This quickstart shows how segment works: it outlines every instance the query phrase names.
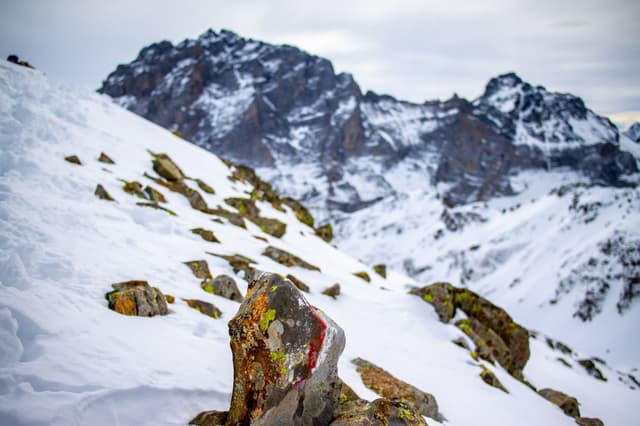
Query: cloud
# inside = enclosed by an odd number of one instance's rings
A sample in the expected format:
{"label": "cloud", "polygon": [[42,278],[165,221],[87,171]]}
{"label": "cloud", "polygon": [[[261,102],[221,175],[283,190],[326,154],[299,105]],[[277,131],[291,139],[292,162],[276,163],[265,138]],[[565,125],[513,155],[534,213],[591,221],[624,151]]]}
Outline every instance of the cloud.
{"label": "cloud", "polygon": [[16,52],[55,78],[82,83],[94,88],[120,63],[131,61],[141,48],[153,42],[166,39],[176,43],[183,39],[196,37],[208,28],[233,30],[246,37],[294,45],[331,60],[336,70],[351,72],[363,88],[418,102],[435,98],[448,98],[453,92],[471,99],[480,94],[489,78],[513,70],[532,83],[583,97],[589,107],[600,113],[640,110],[640,98],[634,95],[640,88],[640,25],[640,3],[636,0],[569,0],[560,2],[556,0],[459,0],[452,2],[433,0],[398,0],[391,2],[356,0],[325,0],[314,2],[287,0],[185,0],[178,2],[171,0],[103,0],[23,0],[4,2],[0,16],[0,52],[5,55]]}

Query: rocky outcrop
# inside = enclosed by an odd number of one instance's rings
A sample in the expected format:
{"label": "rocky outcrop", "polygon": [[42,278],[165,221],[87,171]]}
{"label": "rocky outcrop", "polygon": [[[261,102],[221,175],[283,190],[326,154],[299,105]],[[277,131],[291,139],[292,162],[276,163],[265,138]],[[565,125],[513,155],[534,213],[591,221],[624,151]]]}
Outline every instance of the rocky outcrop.
{"label": "rocky outcrop", "polygon": [[289,280],[301,291],[306,292],[310,292],[310,290],[309,286],[299,279],[293,275],[289,274],[285,277]]}
{"label": "rocky outcrop", "polygon": [[101,184],[98,184],[95,189],[94,193],[98,198],[109,201],[115,201],[107,191]]}
{"label": "rocky outcrop", "polygon": [[204,260],[195,260],[193,261],[184,262],[185,266],[186,265],[190,268],[195,277],[201,279],[207,279],[212,278],[212,276],[208,266],[208,263]]}
{"label": "rocky outcrop", "polygon": [[491,386],[501,390],[506,393],[510,393],[508,391],[492,371],[486,367],[482,366],[482,370],[480,374],[481,379],[487,384]]}
{"label": "rocky outcrop", "polygon": [[371,280],[371,279],[368,273],[364,271],[360,271],[353,274],[354,275],[359,278],[369,283]]}
{"label": "rocky outcrop", "polygon": [[250,276],[253,273],[254,269],[251,265],[256,263],[255,261],[242,255],[237,254],[233,255],[223,255],[212,253],[206,253],[208,254],[225,259],[233,269],[234,273],[244,272],[246,278]]}
{"label": "rocky outcrop", "polygon": [[401,401],[416,408],[417,412],[440,422],[444,421],[444,417],[439,412],[438,405],[434,396],[398,379],[385,370],[368,361],[360,358],[357,358],[352,361],[361,377],[364,384],[379,395],[390,400]]}
{"label": "rocky outcrop", "polygon": [[315,229],[315,234],[326,242],[329,243],[332,241],[333,237],[333,229],[331,224],[325,224]]}
{"label": "rocky outcrop", "polygon": [[288,267],[298,266],[307,269],[318,271],[321,271],[318,267],[307,262],[295,255],[286,251],[272,246],[268,246],[263,252],[262,255],[267,257],[278,263],[279,263]]}
{"label": "rocky outcrop", "polygon": [[346,401],[340,405],[340,407],[336,414],[336,418],[329,426],[382,426],[395,425],[428,426],[422,415],[411,405],[401,401],[391,400],[384,398],[380,398],[370,402],[364,400]]}
{"label": "rocky outcrop", "polygon": [[576,398],[566,395],[565,393],[548,388],[537,391],[540,395],[554,404],[561,408],[566,415],[572,417],[576,418],[580,417],[579,404]]}
{"label": "rocky outcrop", "polygon": [[264,273],[250,283],[247,296],[236,314],[229,323],[234,370],[234,387],[226,425],[246,424],[261,425],[284,424],[321,425],[330,423],[338,404],[341,389],[337,371],[337,362],[346,341],[342,329],[324,314],[311,307],[291,283],[274,274]]}
{"label": "rocky outcrop", "polygon": [[70,163],[78,165],[82,165],[82,164],[78,156],[76,155],[70,155],[65,157],[64,156],[64,160]]}
{"label": "rocky outcrop", "polygon": [[386,264],[378,264],[373,266],[374,271],[381,277],[386,279],[387,275],[387,269]]}
{"label": "rocky outcrop", "polygon": [[527,330],[518,324],[502,309],[494,305],[486,299],[465,288],[457,288],[448,283],[436,283],[429,286],[412,289],[411,293],[419,296],[434,307],[441,321],[447,322],[454,317],[458,308],[467,315],[468,320],[460,321],[456,324],[476,343],[476,350],[481,357],[491,361],[495,360],[516,378],[523,379],[522,371],[529,358],[529,334]]}
{"label": "rocky outcrop", "polygon": [[98,161],[103,163],[110,164],[115,164],[115,163],[106,153],[102,152],[101,152],[99,156]]}
{"label": "rocky outcrop", "polygon": [[326,288],[322,293],[322,294],[330,297],[335,300],[340,294],[341,288],[340,289],[340,284],[336,283]]}
{"label": "rocky outcrop", "polygon": [[222,312],[214,305],[208,302],[196,299],[183,299],[187,304],[190,307],[196,310],[202,314],[210,317],[215,319],[219,319],[222,315]]}
{"label": "rocky outcrop", "polygon": [[195,228],[191,229],[192,234],[193,233],[200,236],[203,240],[214,243],[220,243],[220,242],[216,237],[213,231],[202,228]]}
{"label": "rocky outcrop", "polygon": [[113,290],[105,295],[109,308],[121,314],[131,316],[143,316],[148,317],[158,315],[166,315],[168,312],[167,304],[164,296],[158,288],[150,286],[147,281],[137,280],[112,284]]}
{"label": "rocky outcrop", "polygon": [[219,275],[212,279],[205,279],[201,284],[201,288],[207,292],[213,294],[238,302],[242,302],[243,298],[241,293],[234,279],[226,275]]}

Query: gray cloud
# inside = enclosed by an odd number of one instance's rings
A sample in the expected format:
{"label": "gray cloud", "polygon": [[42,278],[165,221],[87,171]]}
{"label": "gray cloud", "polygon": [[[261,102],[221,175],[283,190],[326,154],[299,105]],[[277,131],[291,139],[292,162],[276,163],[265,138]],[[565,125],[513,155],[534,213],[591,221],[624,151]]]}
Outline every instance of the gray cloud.
{"label": "gray cloud", "polygon": [[583,97],[589,106],[603,115],[640,109],[640,2],[633,0],[597,1],[523,0],[516,2],[505,0],[443,2],[430,0],[365,1],[324,0],[320,2],[304,2],[289,0],[184,1],[150,0],[127,1],[69,0],[30,0],[14,1],[0,0],[0,54],[18,53],[54,78],[77,82],[95,89],[117,64],[132,60],[143,46],[164,39],[175,42],[198,35],[211,27],[216,30],[227,28],[246,36],[273,42],[291,44],[331,59],[337,70],[351,72],[363,88],[415,101],[450,97],[453,93],[472,98],[480,94],[489,78],[503,72],[514,71],[533,84],[541,84],[552,90],[570,92]]}

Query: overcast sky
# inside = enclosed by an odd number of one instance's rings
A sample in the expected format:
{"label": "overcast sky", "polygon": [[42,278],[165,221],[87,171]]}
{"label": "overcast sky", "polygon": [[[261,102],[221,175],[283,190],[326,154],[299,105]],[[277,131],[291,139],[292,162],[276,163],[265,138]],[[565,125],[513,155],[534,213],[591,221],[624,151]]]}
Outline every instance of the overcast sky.
{"label": "overcast sky", "polygon": [[489,78],[512,70],[534,85],[543,85],[552,90],[572,93],[582,97],[590,108],[617,121],[640,120],[640,0],[438,0],[311,0],[58,0],[0,0],[0,54],[16,53],[55,79],[73,82],[95,89],[118,64],[132,61],[144,45],[165,39],[176,43],[186,38],[194,38],[209,28],[233,30],[241,35],[270,42],[291,44],[332,60],[336,70],[351,72],[364,91],[369,89],[413,101],[449,98],[454,92],[471,99],[480,94]]}

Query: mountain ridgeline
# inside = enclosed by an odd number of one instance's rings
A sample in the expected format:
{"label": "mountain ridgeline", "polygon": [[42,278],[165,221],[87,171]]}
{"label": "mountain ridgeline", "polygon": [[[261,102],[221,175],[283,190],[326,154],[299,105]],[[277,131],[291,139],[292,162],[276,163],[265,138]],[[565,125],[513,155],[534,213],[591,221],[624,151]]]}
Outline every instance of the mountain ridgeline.
{"label": "mountain ridgeline", "polygon": [[[568,168],[579,172],[592,183],[619,186],[629,185],[628,176],[638,170],[634,156],[620,150],[618,130],[611,122],[588,109],[580,98],[567,94],[552,93],[540,86],[533,86],[512,73],[490,79],[483,95],[472,101],[455,96],[445,101],[428,101],[418,105],[371,92],[364,93],[350,74],[335,73],[330,61],[286,45],[274,45],[243,38],[225,29],[218,33],[210,30],[194,40],[186,40],[175,46],[165,41],[145,47],[133,62],[118,66],[103,83],[99,91],[112,97],[122,106],[164,127],[178,131],[187,139],[211,151],[249,165],[280,170],[270,176],[275,182],[295,166],[305,165],[312,173],[312,182],[290,194],[304,199],[313,207],[355,211],[398,190],[380,171],[407,162],[428,164],[413,178],[435,184],[444,183],[443,198],[447,205],[456,205],[515,193],[509,177],[521,170]],[[366,186],[352,176],[357,174],[370,184]]]}

